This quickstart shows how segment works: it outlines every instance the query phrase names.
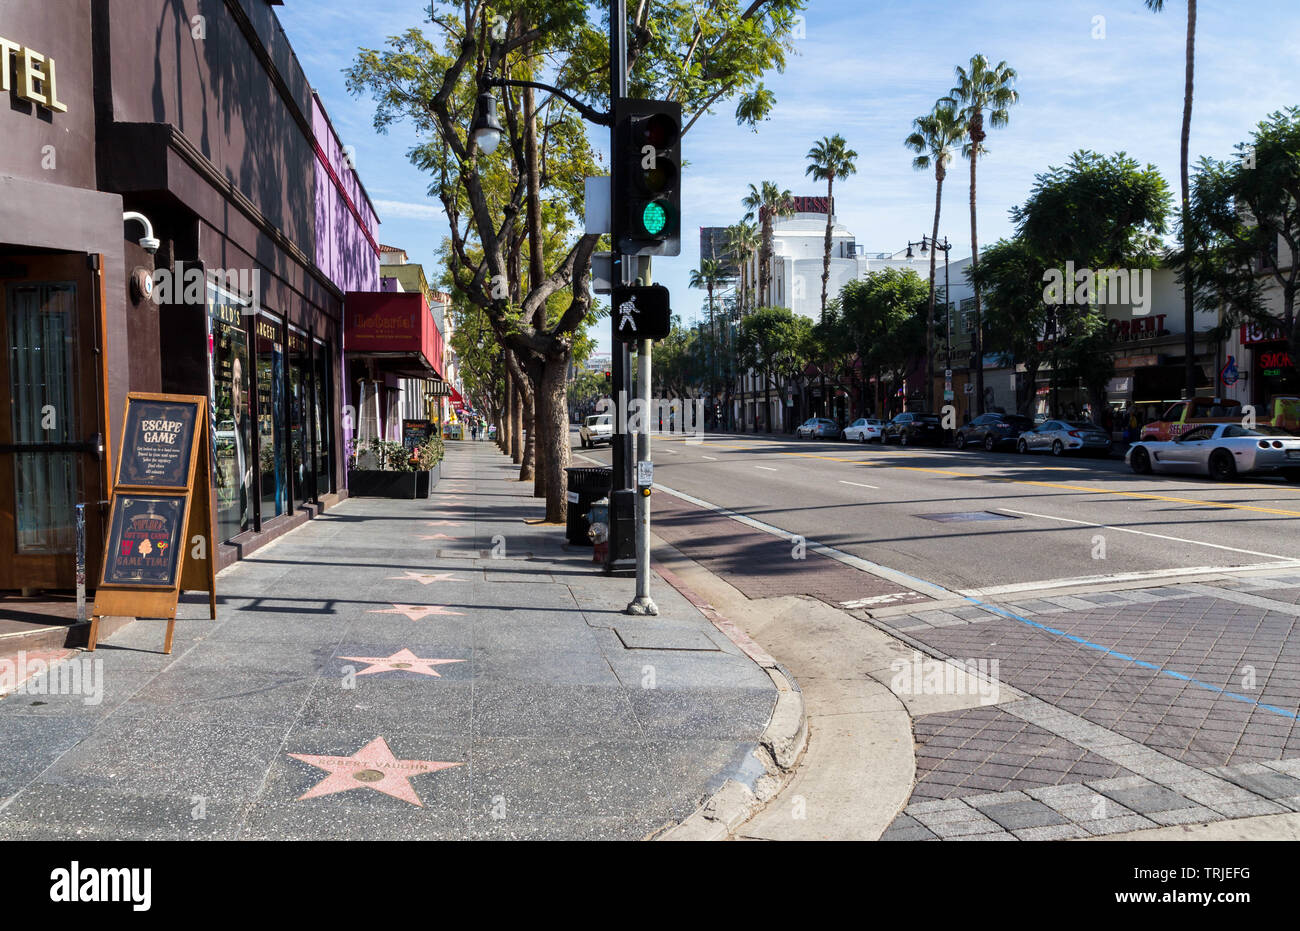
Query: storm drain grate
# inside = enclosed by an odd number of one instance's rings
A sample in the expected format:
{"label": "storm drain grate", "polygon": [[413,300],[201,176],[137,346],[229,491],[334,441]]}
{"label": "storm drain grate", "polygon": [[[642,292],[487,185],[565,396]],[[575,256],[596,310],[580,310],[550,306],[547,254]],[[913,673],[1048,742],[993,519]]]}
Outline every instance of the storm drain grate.
{"label": "storm drain grate", "polygon": [[940,522],[1000,521],[1020,519],[1013,516],[987,511],[974,511],[970,512],[958,512],[927,514],[916,515],[925,519]]}

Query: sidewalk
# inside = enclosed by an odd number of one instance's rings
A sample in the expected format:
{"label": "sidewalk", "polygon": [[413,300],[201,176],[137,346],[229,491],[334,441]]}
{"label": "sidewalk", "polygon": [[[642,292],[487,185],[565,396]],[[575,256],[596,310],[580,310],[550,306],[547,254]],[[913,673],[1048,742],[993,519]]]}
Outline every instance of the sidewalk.
{"label": "sidewalk", "polygon": [[[351,499],[219,575],[219,619],[206,620],[206,595],[185,596],[172,657],[160,655],[164,623],[140,620],[105,640],[95,654],[74,653],[64,664],[82,665],[82,694],[59,694],[36,679],[0,703],[0,838],[438,838],[640,838],[687,817],[729,778],[749,785],[764,774],[752,751],[772,715],[777,693],[769,677],[681,595],[654,578],[657,619],[624,616],[633,583],[606,578],[590,563],[591,549],[568,548],[559,527],[530,525],[544,510],[507,459],[490,443],[449,442],[442,482],[428,501]],[[103,690],[95,704],[88,682]]]}

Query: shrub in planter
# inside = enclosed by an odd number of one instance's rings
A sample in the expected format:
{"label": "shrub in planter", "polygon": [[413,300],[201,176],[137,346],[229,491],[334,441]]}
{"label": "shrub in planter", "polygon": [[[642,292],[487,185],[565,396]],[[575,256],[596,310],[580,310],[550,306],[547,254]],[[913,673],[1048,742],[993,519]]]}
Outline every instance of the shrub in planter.
{"label": "shrub in planter", "polygon": [[372,440],[368,447],[381,469],[356,469],[358,448],[355,441],[349,450],[349,464],[348,481],[350,494],[357,496],[408,498],[427,497],[440,477],[440,465],[445,451],[441,438],[432,437],[414,450],[408,450],[402,443]]}

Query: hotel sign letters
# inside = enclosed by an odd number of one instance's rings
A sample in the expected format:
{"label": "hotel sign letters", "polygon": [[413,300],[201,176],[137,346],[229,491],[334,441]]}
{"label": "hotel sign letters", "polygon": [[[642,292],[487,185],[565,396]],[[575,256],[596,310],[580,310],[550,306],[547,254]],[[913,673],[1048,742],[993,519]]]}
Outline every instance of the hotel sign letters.
{"label": "hotel sign letters", "polygon": [[7,93],[11,91],[11,71],[17,74],[17,96],[32,103],[55,112],[67,112],[67,107],[58,97],[55,60],[29,47],[0,36],[0,91]]}

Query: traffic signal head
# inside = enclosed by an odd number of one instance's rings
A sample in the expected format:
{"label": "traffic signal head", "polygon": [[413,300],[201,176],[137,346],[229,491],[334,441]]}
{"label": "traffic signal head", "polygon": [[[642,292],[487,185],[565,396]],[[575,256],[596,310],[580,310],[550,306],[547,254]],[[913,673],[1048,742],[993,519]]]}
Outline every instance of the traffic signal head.
{"label": "traffic signal head", "polygon": [[681,222],[681,107],[678,103],[621,98],[616,109],[616,148],[613,161],[612,198],[614,250],[627,255],[679,255]]}

